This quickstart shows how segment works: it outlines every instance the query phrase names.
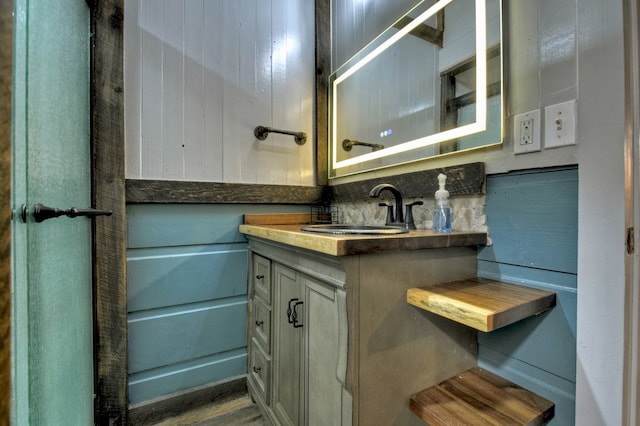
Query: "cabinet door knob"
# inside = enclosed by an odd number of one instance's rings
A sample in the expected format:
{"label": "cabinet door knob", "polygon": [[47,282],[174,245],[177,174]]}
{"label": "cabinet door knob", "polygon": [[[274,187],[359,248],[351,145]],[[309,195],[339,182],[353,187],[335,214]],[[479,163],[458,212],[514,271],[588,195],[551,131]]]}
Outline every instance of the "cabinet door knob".
{"label": "cabinet door knob", "polygon": [[264,323],[264,321],[260,321],[256,320],[255,323],[256,326],[259,327],[263,325]]}
{"label": "cabinet door knob", "polygon": [[254,365],[253,370],[255,373],[259,373],[261,371],[261,367],[257,367],[255,366]]}
{"label": "cabinet door knob", "polygon": [[256,275],[256,279],[260,280],[264,279],[264,275]]}

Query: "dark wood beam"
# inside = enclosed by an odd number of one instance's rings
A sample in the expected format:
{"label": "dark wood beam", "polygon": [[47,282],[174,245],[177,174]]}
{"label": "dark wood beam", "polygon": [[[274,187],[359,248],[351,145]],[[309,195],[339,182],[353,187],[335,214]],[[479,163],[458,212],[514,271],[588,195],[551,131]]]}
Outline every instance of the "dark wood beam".
{"label": "dark wood beam", "polygon": [[99,218],[94,221],[94,346],[95,368],[95,425],[126,425],[128,412],[127,379],[128,362],[127,355],[126,226],[124,162],[123,25],[124,0],[98,0],[93,2],[92,13],[92,28],[93,38],[91,94],[93,171],[92,184],[94,207],[101,209],[111,209],[113,213],[112,217]]}
{"label": "dark wood beam", "polygon": [[[444,10],[441,9],[436,15],[437,23],[437,27],[435,28],[423,23],[420,24],[408,34],[410,34],[424,40],[441,48],[443,47],[444,23]],[[411,17],[405,16],[394,24],[394,28],[401,29],[415,20]]]}
{"label": "dark wood beam", "polygon": [[13,22],[13,2],[9,0],[0,0],[0,198],[5,207],[0,210],[0,424],[10,424],[11,400],[11,298],[11,221],[12,213],[10,208],[11,180],[11,110],[12,76]]}
{"label": "dark wood beam", "polygon": [[316,125],[316,181],[317,185],[326,185],[328,180],[328,149],[329,139],[328,128],[329,106],[329,90],[328,81],[331,70],[331,31],[330,0],[316,0],[315,5],[315,34],[316,44],[315,48],[316,68],[316,97],[315,101],[316,109],[315,119]]}
{"label": "dark wood beam", "polygon": [[195,204],[317,204],[321,202],[323,195],[323,187],[317,186],[312,187],[304,186],[250,184],[242,184],[207,182],[151,180],[126,180],[126,201],[130,204],[167,204],[171,203],[178,204],[182,203]]}

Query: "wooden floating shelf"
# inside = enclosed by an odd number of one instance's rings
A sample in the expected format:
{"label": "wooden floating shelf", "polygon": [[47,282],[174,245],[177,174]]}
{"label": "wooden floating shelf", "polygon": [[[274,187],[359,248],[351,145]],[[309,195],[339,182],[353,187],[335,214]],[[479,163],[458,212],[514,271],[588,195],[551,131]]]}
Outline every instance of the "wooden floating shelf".
{"label": "wooden floating shelf", "polygon": [[492,331],[531,316],[538,314],[555,306],[557,296],[553,292],[481,278],[472,278],[463,280],[416,288],[407,289],[407,303],[484,332]]}
{"label": "wooden floating shelf", "polygon": [[410,410],[432,426],[467,425],[543,425],[554,417],[555,409],[554,403],[507,380],[480,368],[474,367],[439,384],[423,390],[413,395],[410,400]]}

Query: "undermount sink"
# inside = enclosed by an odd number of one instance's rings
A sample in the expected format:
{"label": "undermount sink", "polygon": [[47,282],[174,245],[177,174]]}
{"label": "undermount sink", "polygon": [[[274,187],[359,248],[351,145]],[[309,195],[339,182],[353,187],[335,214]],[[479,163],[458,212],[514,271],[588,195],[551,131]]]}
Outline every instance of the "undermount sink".
{"label": "undermount sink", "polygon": [[381,226],[359,225],[329,224],[322,224],[320,225],[309,225],[302,228],[303,231],[336,235],[353,234],[378,235],[388,235],[408,233],[410,231],[403,228],[392,226]]}

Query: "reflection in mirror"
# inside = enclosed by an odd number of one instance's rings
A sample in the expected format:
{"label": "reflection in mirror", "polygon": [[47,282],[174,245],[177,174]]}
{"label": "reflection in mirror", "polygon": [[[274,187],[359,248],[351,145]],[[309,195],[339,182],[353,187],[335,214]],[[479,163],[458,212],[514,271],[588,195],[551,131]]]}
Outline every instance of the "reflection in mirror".
{"label": "reflection in mirror", "polygon": [[331,98],[330,137],[330,177],[336,177],[495,144],[502,143],[502,104],[501,0],[424,0],[338,69],[330,78]]}

